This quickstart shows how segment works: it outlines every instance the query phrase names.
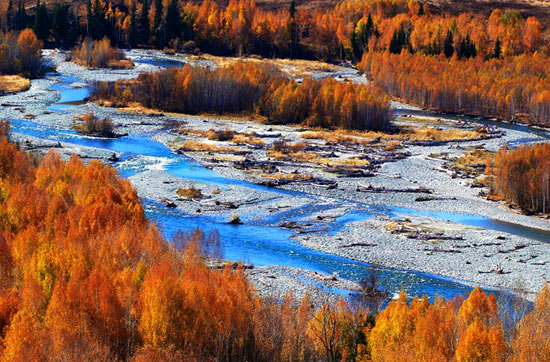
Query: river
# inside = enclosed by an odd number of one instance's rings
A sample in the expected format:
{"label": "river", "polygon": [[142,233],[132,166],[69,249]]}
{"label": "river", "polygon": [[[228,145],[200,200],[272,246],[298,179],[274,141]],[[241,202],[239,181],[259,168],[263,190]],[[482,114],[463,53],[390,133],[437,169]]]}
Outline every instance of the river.
{"label": "river", "polygon": [[[64,142],[122,153],[121,161],[113,164],[123,177],[129,177],[142,171],[147,164],[147,158],[162,159],[164,171],[175,176],[217,185],[221,187],[235,185],[309,198],[313,201],[306,207],[259,219],[237,226],[227,224],[227,220],[205,215],[190,215],[148,200],[143,200],[147,216],[159,223],[168,238],[178,230],[190,231],[199,227],[207,232],[218,231],[224,247],[224,257],[230,260],[251,263],[258,266],[279,265],[294,267],[337,275],[343,278],[356,281],[361,279],[370,265],[303,247],[291,239],[292,231],[277,227],[280,221],[301,218],[323,209],[325,205],[315,203],[315,196],[291,191],[268,188],[243,181],[222,176],[184,156],[173,152],[164,145],[151,139],[153,135],[133,134],[115,139],[104,139],[82,136],[73,131],[56,129],[55,127],[27,120],[11,119],[13,132],[48,140]],[[379,212],[392,216],[399,214],[428,216],[461,224],[474,226],[523,236],[533,240],[544,241],[550,240],[549,232],[497,221],[482,216],[419,210],[389,206],[376,206],[357,203],[354,210],[329,223],[325,232],[336,232],[352,222],[366,219]],[[403,289],[410,295],[427,295],[431,298],[438,295],[448,298],[469,292],[471,288],[470,284],[434,275],[419,272],[377,267],[382,285],[394,295]],[[55,74],[56,83],[48,89],[60,92],[61,98],[47,108],[52,112],[62,112],[72,106],[70,102],[83,101],[88,95],[90,87],[74,88],[70,84],[86,82],[78,78],[61,74]],[[149,56],[140,61],[158,66],[176,66],[185,64]],[[494,126],[505,127],[516,126],[491,122]],[[541,132],[533,128],[533,133]]]}

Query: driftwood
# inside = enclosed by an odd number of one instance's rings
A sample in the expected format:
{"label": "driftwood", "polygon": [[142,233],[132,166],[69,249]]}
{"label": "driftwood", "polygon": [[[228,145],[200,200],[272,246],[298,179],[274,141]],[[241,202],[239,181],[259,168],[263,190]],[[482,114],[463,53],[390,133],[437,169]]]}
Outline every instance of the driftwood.
{"label": "driftwood", "polygon": [[353,247],[373,247],[377,246],[377,244],[371,243],[350,243],[352,244],[341,245],[340,247],[344,248]]}
{"label": "driftwood", "polygon": [[341,177],[371,177],[375,176],[375,174],[369,170],[359,169],[361,168],[339,167],[330,167],[326,169],[327,172],[336,174],[340,176]]}
{"label": "driftwood", "polygon": [[429,234],[421,233],[415,232],[417,233],[412,233],[407,235],[407,238],[411,239],[426,240],[452,240],[450,241],[457,240],[463,240],[463,236],[446,236],[442,233]]}
{"label": "driftwood", "polygon": [[425,188],[421,186],[416,188],[412,188],[398,189],[387,188],[384,186],[380,186],[366,185],[358,184],[356,191],[361,192],[385,193],[391,192],[408,193],[419,193],[432,194],[433,190]]}
{"label": "driftwood", "polygon": [[435,252],[452,253],[462,253],[462,251],[461,250],[451,249],[430,248],[424,248],[424,251],[431,252]]}

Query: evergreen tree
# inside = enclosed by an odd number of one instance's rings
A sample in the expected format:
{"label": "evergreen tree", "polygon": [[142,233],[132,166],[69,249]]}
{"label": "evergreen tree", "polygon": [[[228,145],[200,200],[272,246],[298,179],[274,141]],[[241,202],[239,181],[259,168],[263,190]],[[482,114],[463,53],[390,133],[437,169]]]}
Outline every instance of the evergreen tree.
{"label": "evergreen tree", "polygon": [[286,35],[288,39],[290,54],[291,58],[295,56],[296,49],[297,43],[297,26],[295,16],[296,9],[294,0],[292,0],[290,4],[289,11],[289,16],[287,20],[286,29]]}
{"label": "evergreen tree", "polygon": [[194,39],[194,34],[193,30],[194,22],[194,16],[191,12],[185,11],[184,11],[181,18],[180,31],[181,36],[185,40],[190,40]]}
{"label": "evergreen tree", "polygon": [[163,46],[163,40],[162,21],[163,5],[162,0],[155,0],[155,9],[153,25],[153,29],[154,35],[156,39],[156,44],[159,48]]}
{"label": "evergreen tree", "polygon": [[87,12],[86,15],[86,37],[89,38],[90,38],[91,34],[90,27],[92,25],[93,21],[93,12],[91,2],[91,0],[87,0],[86,7]]}
{"label": "evergreen tree", "polygon": [[389,48],[390,53],[397,54],[399,54],[401,51],[401,47],[399,43],[398,32],[397,30],[394,30],[394,32],[390,41]]}
{"label": "evergreen tree", "polygon": [[453,35],[451,31],[449,30],[448,29],[444,44],[444,53],[447,58],[450,58],[454,54]]}
{"label": "evergreen tree", "polygon": [[130,14],[130,23],[128,31],[128,37],[127,41],[128,45],[132,48],[136,46],[138,39],[137,16],[136,1],[134,0],[131,7]]}
{"label": "evergreen tree", "polygon": [[399,29],[394,31],[390,44],[389,49],[390,53],[396,54],[400,54],[404,47],[408,47],[411,52],[412,52],[409,42],[408,36],[405,30],[404,24],[402,23]]}
{"label": "evergreen tree", "polygon": [[180,17],[178,0],[171,0],[167,7],[166,11],[165,28],[165,40],[164,38],[165,43],[172,39],[180,37],[181,29],[181,17]]}
{"label": "evergreen tree", "polygon": [[66,41],[67,36],[69,28],[68,17],[68,11],[67,6],[56,1],[54,8],[52,20],[52,28],[53,34],[57,43],[61,43]]}
{"label": "evergreen tree", "polygon": [[13,30],[15,26],[15,17],[12,0],[9,0],[8,7],[6,13],[6,30],[9,31]]}
{"label": "evergreen tree", "polygon": [[28,19],[24,3],[20,0],[18,6],[18,10],[16,14],[15,21],[15,26],[16,30],[22,30],[28,27]]}
{"label": "evergreen tree", "polygon": [[38,39],[43,40],[41,41],[47,42],[49,34],[49,21],[47,9],[45,4],[41,4],[39,0],[37,0],[35,15],[35,19],[33,28],[34,32]]}
{"label": "evergreen tree", "polygon": [[295,0],[291,0],[290,6],[289,9],[289,15],[291,18],[295,18],[296,7],[295,4]]}
{"label": "evergreen tree", "polygon": [[424,6],[423,4],[419,4],[418,16],[422,16],[425,15],[425,11]]}
{"label": "evergreen tree", "polygon": [[105,10],[99,0],[94,0],[93,6],[89,0],[87,5],[88,9],[88,31],[89,35],[94,39],[100,39],[104,37],[106,29]]}
{"label": "evergreen tree", "polygon": [[493,57],[498,59],[499,58],[501,57],[501,42],[498,36],[496,39],[493,53]]}
{"label": "evergreen tree", "polygon": [[373,21],[371,16],[369,12],[366,22],[362,20],[358,22],[352,35],[351,43],[354,54],[357,59],[361,57],[364,52],[368,52],[368,42],[370,38],[375,32]]}
{"label": "evergreen tree", "polygon": [[140,15],[139,24],[140,42],[143,44],[147,43],[148,40],[150,36],[149,10],[149,0],[144,0],[141,11]]}

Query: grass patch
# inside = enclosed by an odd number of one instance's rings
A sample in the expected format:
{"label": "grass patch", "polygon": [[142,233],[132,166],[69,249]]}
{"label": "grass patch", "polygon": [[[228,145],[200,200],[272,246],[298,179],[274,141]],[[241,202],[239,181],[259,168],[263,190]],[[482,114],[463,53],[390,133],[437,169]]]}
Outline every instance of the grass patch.
{"label": "grass patch", "polygon": [[242,151],[241,149],[233,147],[232,148],[228,147],[221,146],[211,143],[196,141],[192,140],[188,140],[183,143],[179,148],[180,151],[189,152],[211,152],[226,153],[230,153]]}
{"label": "grass patch", "polygon": [[23,77],[18,75],[0,75],[0,91],[5,92],[18,92],[25,91],[29,89],[31,84],[29,79]]}
{"label": "grass patch", "polygon": [[491,162],[495,155],[494,153],[483,149],[476,148],[466,153],[457,159],[453,160],[450,168],[454,170],[462,173],[469,176],[475,177],[479,176],[484,173],[487,164]]}
{"label": "grass patch", "polygon": [[267,151],[267,156],[268,156],[276,160],[289,160],[298,162],[302,162],[321,165],[329,167],[340,166],[345,166],[360,167],[369,165],[369,161],[366,159],[362,159],[354,157],[343,159],[336,159],[323,157],[316,153],[307,151],[290,152],[286,153],[283,151],[273,148]]}
{"label": "grass patch", "polygon": [[179,188],[176,192],[179,197],[185,199],[191,199],[198,198],[202,196],[202,193],[200,189],[196,189],[195,187],[190,187],[192,188]]}
{"label": "grass patch", "polygon": [[483,130],[463,130],[451,129],[445,130],[437,128],[424,126],[420,127],[405,126],[400,128],[398,133],[393,134],[371,131],[335,130],[331,131],[323,130],[304,131],[299,137],[306,139],[322,139],[327,142],[345,144],[344,143],[365,145],[371,143],[376,140],[385,143],[388,150],[392,150],[400,146],[403,141],[445,141],[467,140],[483,138],[489,137]]}
{"label": "grass patch", "polygon": [[304,174],[295,172],[289,173],[275,172],[277,173],[267,174],[261,174],[262,177],[274,179],[279,180],[290,180],[294,181],[299,180],[312,179],[313,177],[311,174],[307,173]]}

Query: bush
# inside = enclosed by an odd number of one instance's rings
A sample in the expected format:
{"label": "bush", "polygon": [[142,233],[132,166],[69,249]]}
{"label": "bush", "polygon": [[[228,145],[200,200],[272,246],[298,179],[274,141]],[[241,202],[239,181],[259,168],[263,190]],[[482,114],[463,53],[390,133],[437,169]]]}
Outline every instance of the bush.
{"label": "bush", "polygon": [[106,37],[99,41],[93,41],[87,37],[80,46],[77,45],[74,49],[70,59],[78,64],[88,67],[107,68],[114,68],[129,69],[133,68],[133,63],[129,60],[125,58],[124,52],[111,46],[110,40]]}
{"label": "bush", "polygon": [[81,123],[76,124],[72,127],[78,132],[84,134],[105,137],[114,137],[115,135],[113,131],[114,127],[112,120],[108,118],[100,119],[92,113],[88,113],[81,117]]}
{"label": "bush", "polygon": [[18,35],[14,32],[10,32],[6,34],[0,33],[0,74],[19,74],[28,77],[35,77],[39,75],[42,69],[41,49],[42,43],[38,40],[33,31],[29,29],[25,29]]}
{"label": "bush", "polygon": [[178,196],[182,198],[191,199],[198,198],[202,196],[202,193],[200,189],[196,189],[195,187],[185,189],[183,188],[178,188],[177,193]]}

